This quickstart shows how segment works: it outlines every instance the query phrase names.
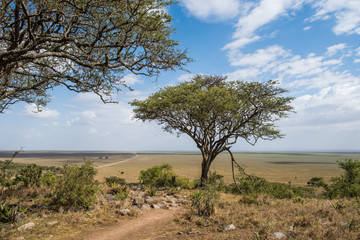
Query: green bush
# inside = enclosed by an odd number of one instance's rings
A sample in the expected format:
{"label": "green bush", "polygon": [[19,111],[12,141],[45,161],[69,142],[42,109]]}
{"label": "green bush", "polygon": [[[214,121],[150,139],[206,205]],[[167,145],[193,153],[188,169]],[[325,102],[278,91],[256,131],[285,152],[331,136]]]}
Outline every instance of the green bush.
{"label": "green bush", "polygon": [[32,186],[40,186],[41,182],[42,175],[42,171],[41,167],[34,164],[29,164],[31,165],[28,165],[24,168],[20,170],[19,174],[16,176],[15,181],[18,182],[22,182],[25,187]]}
{"label": "green bush", "polygon": [[209,216],[215,213],[215,208],[217,201],[220,197],[220,196],[216,191],[216,189],[214,185],[209,185],[204,186],[204,190],[200,191],[196,191],[191,194],[192,207],[194,208],[199,216]]}
{"label": "green bush", "polygon": [[53,186],[54,185],[56,181],[56,177],[54,173],[50,171],[50,172],[45,173],[42,177],[41,180],[42,184],[49,186]]}
{"label": "green bush", "polygon": [[251,176],[242,174],[237,180],[239,186],[232,185],[231,190],[234,193],[239,193],[239,187],[242,194],[255,196],[261,194],[262,194],[278,199],[286,199],[284,198],[290,199],[294,197],[310,197],[314,196],[314,191],[312,188],[296,187],[292,186],[289,184],[273,182],[268,182],[263,178],[252,175]]}
{"label": "green bush", "polygon": [[11,223],[15,222],[15,218],[17,214],[17,213],[21,212],[25,212],[25,210],[20,208],[19,206],[10,206],[6,204],[0,204],[0,222],[5,223]]}
{"label": "green bush", "polygon": [[128,187],[123,185],[113,184],[108,193],[115,195],[118,199],[123,201],[124,200],[128,197],[129,192],[129,188]]}
{"label": "green bush", "polygon": [[360,197],[360,160],[345,159],[344,161],[338,161],[338,166],[346,171],[339,177],[332,178],[331,180],[333,184],[329,186],[325,186],[325,190],[327,191],[327,195],[331,198],[339,197],[343,197],[356,198]]}
{"label": "green bush", "polygon": [[141,170],[140,174],[139,179],[142,184],[154,186],[159,187],[173,187],[190,188],[192,187],[190,182],[189,179],[180,176],[176,174],[173,170],[171,165],[167,164],[164,164],[156,166],[146,169],[148,170]]}
{"label": "green bush", "polygon": [[109,187],[113,185],[114,184],[125,184],[126,182],[124,178],[122,178],[115,176],[109,176],[111,177],[106,177],[105,179],[106,183]]}
{"label": "green bush", "polygon": [[77,166],[73,166],[65,165],[62,171],[62,175],[55,185],[53,201],[51,202],[55,205],[62,206],[69,209],[88,209],[95,200],[96,199],[97,185],[98,185],[94,178],[97,172],[93,166],[92,162],[86,162],[79,167]]}

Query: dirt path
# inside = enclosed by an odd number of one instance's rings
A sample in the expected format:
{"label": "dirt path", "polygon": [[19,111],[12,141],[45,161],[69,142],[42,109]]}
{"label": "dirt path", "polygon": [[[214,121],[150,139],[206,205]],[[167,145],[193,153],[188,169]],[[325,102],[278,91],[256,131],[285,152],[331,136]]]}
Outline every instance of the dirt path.
{"label": "dirt path", "polygon": [[126,162],[130,160],[134,159],[138,157],[138,156],[135,152],[135,156],[132,157],[124,160],[122,160],[118,162],[113,163],[99,166],[96,167],[97,169],[111,166],[116,165],[121,163]]}
{"label": "dirt path", "polygon": [[156,238],[165,234],[169,234],[169,229],[174,228],[175,224],[173,222],[174,217],[177,212],[182,210],[179,208],[174,208],[170,210],[161,209],[151,210],[144,212],[139,216],[134,218],[128,219],[124,219],[120,220],[117,224],[101,229],[100,229],[95,232],[88,232],[77,237],[77,239],[90,240],[112,240],[147,239],[152,239]]}

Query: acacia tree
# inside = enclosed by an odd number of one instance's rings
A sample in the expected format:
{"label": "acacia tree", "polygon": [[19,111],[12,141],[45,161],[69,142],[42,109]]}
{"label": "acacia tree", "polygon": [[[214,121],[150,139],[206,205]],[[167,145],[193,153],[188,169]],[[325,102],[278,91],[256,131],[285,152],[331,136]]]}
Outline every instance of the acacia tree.
{"label": "acacia tree", "polygon": [[[248,143],[255,145],[258,139],[272,140],[283,136],[273,122],[288,116],[288,112],[294,109],[289,105],[293,98],[281,96],[288,91],[279,87],[275,81],[270,81],[263,83],[257,82],[227,81],[225,76],[216,76],[196,75],[192,80],[166,87],[153,94],[143,101],[135,100],[130,103],[134,108],[135,118],[145,121],[153,121],[164,126],[164,130],[171,133],[175,131],[179,134],[184,133],[191,137],[202,154],[202,163],[201,184],[207,182],[209,169],[212,163],[219,154],[225,151],[230,152],[233,166],[235,161],[230,150],[231,146],[236,143],[239,138],[245,139]],[[235,182],[234,171],[233,176]]]}
{"label": "acacia tree", "polygon": [[10,105],[20,101],[44,105],[49,101],[48,90],[61,85],[72,91],[79,92],[92,92],[98,95],[105,102],[112,102],[111,93],[126,86],[121,77],[128,73],[141,74],[147,76],[155,76],[162,70],[170,70],[181,69],[190,60],[186,55],[186,51],[182,51],[176,48],[178,42],[170,38],[175,29],[171,25],[172,17],[163,9],[175,2],[172,0],[0,0],[0,113]]}

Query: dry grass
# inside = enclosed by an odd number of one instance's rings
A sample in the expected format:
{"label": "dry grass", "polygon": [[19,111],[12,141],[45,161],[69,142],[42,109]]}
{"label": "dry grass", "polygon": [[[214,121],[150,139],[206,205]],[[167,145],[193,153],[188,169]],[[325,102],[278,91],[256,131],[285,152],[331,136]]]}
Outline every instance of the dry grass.
{"label": "dry grass", "polygon": [[[185,234],[184,238],[179,237],[178,239],[275,239],[274,232],[281,232],[287,236],[287,239],[360,239],[360,220],[359,205],[353,201],[341,201],[342,209],[334,209],[339,200],[328,200],[306,199],[301,203],[298,203],[293,200],[276,200],[263,197],[259,197],[256,204],[246,204],[240,201],[242,197],[229,194],[223,194],[218,206],[216,214],[208,218],[198,217],[191,208],[184,214],[176,219],[179,224],[183,226],[182,230]],[[231,231],[224,231],[225,227],[230,224],[235,225],[236,229]]]}

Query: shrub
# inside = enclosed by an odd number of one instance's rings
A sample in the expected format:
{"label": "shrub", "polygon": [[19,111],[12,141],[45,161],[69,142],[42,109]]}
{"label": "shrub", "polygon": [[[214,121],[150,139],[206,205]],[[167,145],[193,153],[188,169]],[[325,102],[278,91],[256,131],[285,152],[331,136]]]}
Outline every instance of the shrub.
{"label": "shrub", "polygon": [[323,177],[312,177],[307,183],[308,185],[313,186],[319,187],[323,187],[325,184]]}
{"label": "shrub", "polygon": [[345,159],[344,161],[338,161],[338,166],[346,171],[339,177],[336,177],[331,180],[334,184],[326,188],[328,196],[331,198],[338,197],[336,196],[343,197],[356,198],[360,197],[360,160]]}
{"label": "shrub", "polygon": [[0,222],[5,223],[11,223],[15,222],[15,218],[17,214],[17,213],[21,212],[25,212],[26,211],[22,209],[18,206],[10,206],[6,204],[0,204]]}
{"label": "shrub", "polygon": [[44,174],[41,179],[42,184],[49,186],[53,186],[54,185],[56,181],[56,177],[53,172],[48,172]]}
{"label": "shrub", "polygon": [[212,184],[211,186],[210,184],[205,186],[204,190],[200,191],[196,191],[191,194],[192,205],[191,205],[196,211],[199,216],[209,216],[215,213],[215,206],[220,196],[216,191],[216,189]]}
{"label": "shrub", "polygon": [[140,174],[139,179],[142,184],[160,187],[173,187],[190,188],[192,187],[190,182],[189,179],[180,176],[176,174],[173,170],[171,165],[167,164],[163,164],[161,165],[156,166],[146,169],[148,170],[141,170]]}
{"label": "shrub", "polygon": [[65,165],[62,171],[62,176],[59,180],[55,185],[53,204],[62,206],[67,208],[74,209],[88,209],[95,200],[97,189],[97,183],[94,179],[96,171],[91,162],[85,162],[81,167]]}
{"label": "shrub", "polygon": [[111,177],[106,177],[105,179],[106,183],[109,187],[113,185],[114,184],[125,184],[126,182],[124,178],[122,178],[115,176],[109,176]]}
{"label": "shrub", "polygon": [[129,192],[129,188],[126,186],[115,184],[114,183],[108,192],[109,193],[115,195],[118,199],[123,201],[124,200],[128,197]]}
{"label": "shrub", "polygon": [[16,176],[15,181],[18,182],[22,182],[25,187],[32,186],[40,186],[41,183],[42,171],[41,167],[38,166],[34,164],[30,164],[32,165],[27,165],[25,168],[21,169],[18,175]]}
{"label": "shrub", "polygon": [[301,197],[312,197],[314,194],[314,190],[310,188],[298,187],[291,186],[290,184],[281,183],[273,182],[268,182],[263,178],[252,175],[248,175],[242,174],[237,180],[238,184],[237,188],[233,183],[231,190],[234,193],[239,193],[238,186],[240,189],[242,194],[249,195],[257,195],[262,194],[278,199],[283,199],[285,198],[290,199],[296,196]]}

